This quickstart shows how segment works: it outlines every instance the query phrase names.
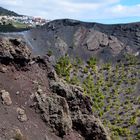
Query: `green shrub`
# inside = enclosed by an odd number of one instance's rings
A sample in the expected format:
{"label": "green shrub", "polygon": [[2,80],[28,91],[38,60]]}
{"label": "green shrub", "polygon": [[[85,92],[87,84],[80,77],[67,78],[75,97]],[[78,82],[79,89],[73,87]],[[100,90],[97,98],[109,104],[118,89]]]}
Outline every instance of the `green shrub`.
{"label": "green shrub", "polygon": [[79,85],[80,82],[77,76],[74,76],[70,79],[70,83],[74,85]]}
{"label": "green shrub", "polygon": [[93,57],[91,57],[87,62],[87,63],[89,66],[89,67],[93,68],[97,63],[97,59]]}
{"label": "green shrub", "polygon": [[124,136],[128,136],[132,133],[131,132],[129,129],[121,127],[122,126],[118,126],[112,125],[111,130],[112,130],[114,135],[119,136],[117,135]]}
{"label": "green shrub", "polygon": [[72,67],[72,65],[69,57],[67,56],[62,57],[60,58],[55,66],[56,72],[59,76],[65,76],[63,77],[67,76],[70,76],[70,71]]}
{"label": "green shrub", "polygon": [[84,67],[83,71],[84,73],[88,73],[88,68],[86,67]]}
{"label": "green shrub", "polygon": [[132,118],[131,116],[129,121],[130,125],[133,125],[137,123],[137,117],[136,116],[132,116]]}
{"label": "green shrub", "polygon": [[47,55],[50,56],[52,55],[52,51],[50,50],[48,50]]}

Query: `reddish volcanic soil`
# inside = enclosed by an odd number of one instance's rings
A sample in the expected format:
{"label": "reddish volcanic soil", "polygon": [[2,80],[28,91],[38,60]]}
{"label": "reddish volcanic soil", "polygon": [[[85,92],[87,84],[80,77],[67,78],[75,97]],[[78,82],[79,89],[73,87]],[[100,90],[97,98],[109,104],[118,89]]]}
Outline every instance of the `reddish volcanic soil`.
{"label": "reddish volcanic soil", "polygon": [[[3,72],[0,72],[0,90],[5,90],[9,92],[12,101],[12,105],[8,106],[2,104],[2,100],[1,99],[0,106],[0,111],[1,109],[0,118],[0,137],[3,139],[9,139],[9,137],[14,136],[13,132],[15,128],[16,128],[20,129],[23,134],[24,135],[30,140],[44,140],[46,135],[47,136],[49,140],[51,139],[54,140],[59,140],[59,138],[49,132],[48,129],[38,113],[36,113],[34,108],[31,107],[34,106],[33,96],[32,98],[33,93],[37,90],[37,82],[41,83],[41,87],[43,87],[43,91],[44,91],[48,94],[49,94],[48,83],[46,74],[46,70],[44,70],[37,65],[39,64],[36,64],[31,67],[26,68],[28,69],[27,71],[23,70],[17,70],[12,66],[8,66],[0,65],[1,70],[2,68],[7,69]],[[18,107],[25,109],[28,120],[27,122],[20,122],[17,118],[17,111],[16,111]]]}

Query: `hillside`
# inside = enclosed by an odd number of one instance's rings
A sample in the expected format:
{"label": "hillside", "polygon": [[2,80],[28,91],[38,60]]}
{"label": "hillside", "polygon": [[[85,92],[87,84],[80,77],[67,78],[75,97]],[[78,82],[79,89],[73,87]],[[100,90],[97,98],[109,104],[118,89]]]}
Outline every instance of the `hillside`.
{"label": "hillside", "polygon": [[5,9],[1,7],[0,8],[0,16],[9,16],[7,15],[12,16],[20,16],[18,14],[12,11]]}
{"label": "hillside", "polygon": [[[15,130],[18,126],[18,135],[25,137],[29,140],[33,139],[38,140],[42,139],[51,140],[59,139],[64,140],[111,140],[140,140],[140,94],[139,96],[140,87],[140,23],[106,25],[97,23],[89,23],[68,19],[61,20],[55,20],[41,27],[24,32],[14,33],[0,33],[1,42],[0,57],[0,64],[1,68],[0,75],[0,89],[2,97],[1,111],[0,115],[4,123],[0,125],[0,129],[3,135],[0,135],[3,139],[10,138],[16,135]],[[8,128],[12,130],[10,134],[5,132],[10,132]],[[17,120],[16,116],[19,116]],[[7,100],[5,100],[5,95]]]}
{"label": "hillside", "polygon": [[[89,98],[83,95],[83,91],[79,86],[70,85],[58,77],[51,66],[47,58],[34,57],[26,44],[20,40],[14,39],[13,38],[0,37],[0,97],[0,109],[1,107],[0,118],[1,123],[0,126],[0,138],[4,140],[13,138],[15,140],[63,140],[67,140],[71,139],[76,140],[88,140],[97,139],[110,140],[110,139],[101,121],[94,116],[91,109],[91,103]],[[58,91],[51,91],[56,89]]]}
{"label": "hillside", "polygon": [[86,60],[90,57],[94,55],[98,57],[99,55],[100,59],[107,60],[114,59],[118,56],[126,52],[135,53],[139,50],[140,40],[140,34],[139,36],[140,28],[140,23],[125,24],[111,25],[107,25],[95,23],[90,23],[82,22],[74,20],[65,19],[63,20],[58,20],[50,22],[42,27],[40,28],[35,29],[31,30],[30,31],[25,33],[28,39],[34,48],[33,51],[38,54],[46,54],[47,50],[51,50],[56,57],[59,56],[67,54],[74,56],[80,57],[82,59]]}
{"label": "hillside", "polygon": [[[2,19],[1,17],[0,26],[0,32],[16,32],[28,30],[29,28],[26,24],[17,22],[14,21],[13,23],[12,21],[7,19],[3,17]],[[10,11],[1,7],[0,8],[0,16],[17,16],[15,17],[22,16],[12,11]]]}

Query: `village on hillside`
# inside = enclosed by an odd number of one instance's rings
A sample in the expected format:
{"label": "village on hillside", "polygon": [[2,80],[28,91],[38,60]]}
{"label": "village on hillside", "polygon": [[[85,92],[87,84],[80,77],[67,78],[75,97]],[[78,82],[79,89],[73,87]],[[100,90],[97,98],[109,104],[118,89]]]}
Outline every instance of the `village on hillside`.
{"label": "village on hillside", "polygon": [[13,23],[17,25],[17,26],[20,25],[20,26],[23,25],[27,27],[32,27],[41,26],[45,24],[51,20],[49,20],[43,19],[39,17],[24,16],[10,16],[4,15],[6,16],[0,16],[0,25],[13,24]]}

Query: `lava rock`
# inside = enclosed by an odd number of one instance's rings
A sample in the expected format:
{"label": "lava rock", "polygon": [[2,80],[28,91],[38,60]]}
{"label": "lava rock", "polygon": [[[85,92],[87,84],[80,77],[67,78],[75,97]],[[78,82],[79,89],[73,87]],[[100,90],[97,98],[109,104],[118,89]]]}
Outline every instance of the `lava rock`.
{"label": "lava rock", "polygon": [[10,39],[2,37],[1,39],[0,37],[0,62],[4,64],[8,64],[12,62],[17,64],[21,66],[23,66],[27,64],[30,60],[31,56],[31,53],[28,47],[20,40],[14,39]]}
{"label": "lava rock", "polygon": [[17,108],[18,118],[20,122],[26,122],[28,120],[27,117],[27,116],[24,109],[20,108]]}
{"label": "lava rock", "polygon": [[71,119],[68,105],[65,99],[66,98],[60,97],[62,96],[52,95],[46,96],[46,94],[41,94],[38,92],[36,92],[35,95],[35,97],[38,103],[38,107],[41,111],[44,122],[45,121],[47,125],[49,125],[56,134],[62,137],[71,131],[72,127],[72,121]]}
{"label": "lava rock", "polygon": [[66,101],[69,107],[68,107],[70,114],[70,115],[72,122],[72,128],[78,132],[86,139],[84,140],[110,140],[110,137],[100,120],[97,118],[95,118],[92,112],[92,104],[90,98],[87,98],[89,97],[83,95],[83,89],[80,87],[73,85],[68,84],[64,81],[58,78],[57,78],[54,80],[50,79],[50,87],[53,93],[53,96],[60,96],[64,98],[65,98]]}
{"label": "lava rock", "polygon": [[2,100],[3,100],[3,104],[10,106],[12,103],[12,102],[9,92],[5,91],[6,90],[1,90],[0,92]]}

